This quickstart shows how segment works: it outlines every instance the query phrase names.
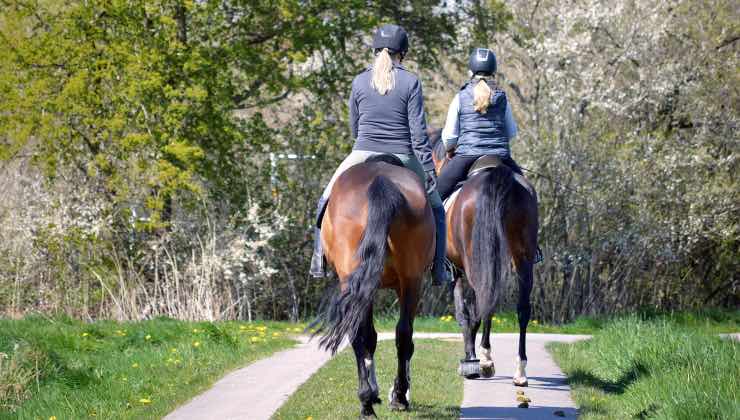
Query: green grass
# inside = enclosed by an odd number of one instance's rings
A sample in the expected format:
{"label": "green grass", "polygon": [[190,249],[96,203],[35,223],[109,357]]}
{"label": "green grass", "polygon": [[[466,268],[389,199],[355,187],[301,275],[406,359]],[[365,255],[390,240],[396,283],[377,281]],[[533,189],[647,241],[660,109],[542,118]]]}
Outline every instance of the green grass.
{"label": "green grass", "polygon": [[[376,356],[376,370],[382,404],[373,406],[379,418],[388,419],[412,419],[416,418],[437,419],[458,419],[460,412],[459,407],[462,400],[463,385],[462,380],[455,370],[459,361],[460,343],[438,340],[415,340],[415,352],[411,364],[411,410],[403,413],[391,412],[388,408],[387,395],[395,377],[397,366],[396,351],[394,341],[379,341]],[[357,395],[357,375],[354,354],[349,347],[324,366],[297,390],[273,417],[277,419],[355,419],[359,416],[360,404]]]}
{"label": "green grass", "polygon": [[[535,319],[531,320],[527,330],[531,333],[590,334],[596,333],[615,320],[625,318],[632,319],[637,318],[648,321],[662,321],[713,334],[740,332],[740,311],[734,311],[714,309],[705,309],[700,311],[664,312],[642,311],[637,314],[594,317],[583,316],[569,323],[559,324],[548,323]],[[456,333],[460,332],[459,326],[452,315],[440,317],[418,317],[414,323],[414,331],[419,332],[447,332]],[[518,322],[515,312],[502,312],[494,315],[492,327],[492,333],[514,333],[519,331]],[[376,328],[380,331],[394,331],[397,319],[392,317],[376,317]]]}
{"label": "green grass", "polygon": [[[559,365],[568,376],[582,419],[616,419],[639,418],[676,419],[740,419],[740,342],[717,337],[714,331],[703,331],[694,321],[678,322],[659,317],[647,320],[636,317],[627,317],[610,323],[590,340],[573,344],[554,344],[550,347]],[[705,320],[697,323],[706,328]]]}
{"label": "green grass", "polygon": [[49,319],[32,317],[21,320],[0,320],[0,354],[0,388],[0,418],[26,419],[143,418],[160,418],[182,403],[205,389],[227,371],[291,346],[296,342],[290,338],[294,326],[283,323],[233,323],[185,322],[166,319],[127,323],[105,321],[86,323],[65,319]]}

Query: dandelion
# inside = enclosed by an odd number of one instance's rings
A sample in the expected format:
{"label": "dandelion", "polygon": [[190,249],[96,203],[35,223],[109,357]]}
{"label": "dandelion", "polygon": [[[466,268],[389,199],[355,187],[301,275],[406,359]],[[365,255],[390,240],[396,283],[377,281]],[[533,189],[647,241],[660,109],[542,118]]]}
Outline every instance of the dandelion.
{"label": "dandelion", "polygon": [[151,399],[147,398],[143,398],[139,399],[139,402],[143,404],[150,404],[152,402]]}
{"label": "dandelion", "polygon": [[135,363],[132,364],[132,368],[138,368],[139,366],[139,364],[135,362]]}
{"label": "dandelion", "polygon": [[194,333],[198,333],[201,331],[196,328],[191,331]]}
{"label": "dandelion", "polygon": [[242,330],[242,331],[247,329],[247,326],[242,325],[238,328],[241,330]]}
{"label": "dandelion", "polygon": [[313,417],[311,416],[307,416],[305,420],[313,420]]}
{"label": "dandelion", "polygon": [[532,322],[535,326],[536,324],[537,326],[538,322],[537,320],[533,320]]}
{"label": "dandelion", "polygon": [[198,341],[194,341],[196,342],[193,342],[193,347],[197,347],[196,348],[200,346],[202,344]]}
{"label": "dandelion", "polygon": [[273,335],[271,336],[275,337],[279,337],[281,334],[279,332],[275,332],[271,334]]}
{"label": "dandelion", "polygon": [[80,335],[83,337],[88,337],[89,335],[89,333],[85,332]]}
{"label": "dandelion", "polygon": [[263,338],[257,337],[251,337],[250,340],[250,342],[255,343],[263,340],[261,339]]}
{"label": "dandelion", "polygon": [[57,417],[55,416],[51,416],[50,415],[49,420],[57,420]]}
{"label": "dandelion", "polygon": [[146,341],[151,340],[151,335],[146,335],[145,338]]}

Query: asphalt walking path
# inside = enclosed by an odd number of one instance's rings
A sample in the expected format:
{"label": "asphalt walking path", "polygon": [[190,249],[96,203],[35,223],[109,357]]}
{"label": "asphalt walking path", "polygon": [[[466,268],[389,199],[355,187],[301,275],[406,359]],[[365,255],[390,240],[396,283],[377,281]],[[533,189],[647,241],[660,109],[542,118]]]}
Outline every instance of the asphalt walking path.
{"label": "asphalt walking path", "polygon": [[[491,339],[496,372],[492,379],[464,380],[464,397],[461,406],[461,419],[547,419],[576,418],[577,411],[564,376],[545,348],[547,342],[570,342],[590,338],[584,335],[537,334],[531,333],[527,335],[527,348],[529,363],[527,370],[529,386],[525,388],[514,387],[512,383],[519,334],[493,334]],[[300,344],[291,349],[280,352],[228,374],[214,384],[212,388],[194,398],[164,418],[168,420],[241,419],[255,420],[269,419],[288,398],[325,363],[331,359],[330,353],[318,349],[318,340],[308,341],[307,337],[300,337]],[[461,340],[461,333],[414,333],[414,339],[440,339]],[[529,408],[518,408],[517,391],[524,391],[526,397],[530,398]],[[379,333],[379,340],[394,339],[394,333]]]}

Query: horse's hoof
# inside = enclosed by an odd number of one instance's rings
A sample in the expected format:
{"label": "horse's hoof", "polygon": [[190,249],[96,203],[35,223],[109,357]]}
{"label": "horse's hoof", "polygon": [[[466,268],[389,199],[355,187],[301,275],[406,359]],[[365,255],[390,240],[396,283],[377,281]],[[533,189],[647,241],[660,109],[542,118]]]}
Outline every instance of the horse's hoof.
{"label": "horse's hoof", "polygon": [[366,407],[361,410],[361,413],[359,417],[360,420],[370,420],[377,419],[377,417],[374,411],[371,406],[370,407]]}
{"label": "horse's hoof", "polygon": [[406,411],[409,409],[409,405],[404,403],[397,400],[394,400],[390,402],[389,407],[391,411]]}
{"label": "horse's hoof", "polygon": [[495,372],[493,366],[481,366],[481,376],[484,378],[492,378]]}
{"label": "horse's hoof", "polygon": [[458,373],[468,379],[474,379],[480,377],[481,371],[480,361],[477,358],[472,360],[465,360],[460,362],[458,369]]}
{"label": "horse's hoof", "polygon": [[514,385],[520,387],[528,387],[528,380],[525,379],[523,380],[514,379],[513,382]]}

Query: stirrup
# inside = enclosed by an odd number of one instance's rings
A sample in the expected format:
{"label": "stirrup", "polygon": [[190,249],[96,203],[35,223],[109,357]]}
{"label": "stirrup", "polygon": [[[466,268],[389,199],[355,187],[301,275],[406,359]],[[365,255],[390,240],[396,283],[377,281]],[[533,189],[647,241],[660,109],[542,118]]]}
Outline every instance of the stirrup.
{"label": "stirrup", "polygon": [[326,273],[325,269],[326,263],[326,258],[322,255],[319,259],[316,255],[312,256],[311,265],[309,273],[313,278],[322,278],[326,277]]}
{"label": "stirrup", "polygon": [[534,264],[536,264],[541,263],[544,259],[543,253],[541,248],[538,245],[535,254],[535,259]]}
{"label": "stirrup", "polygon": [[442,263],[442,268],[443,276],[446,281],[442,279],[437,278],[434,274],[434,264],[432,264],[432,268],[431,272],[432,276],[432,286],[440,286],[445,284],[449,285],[450,283],[454,283],[454,278],[452,274],[452,270],[450,270],[451,264],[445,256]]}

